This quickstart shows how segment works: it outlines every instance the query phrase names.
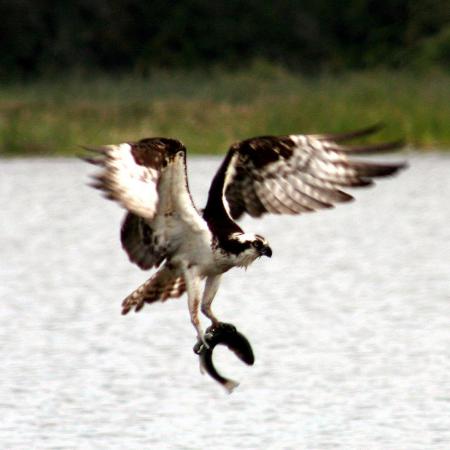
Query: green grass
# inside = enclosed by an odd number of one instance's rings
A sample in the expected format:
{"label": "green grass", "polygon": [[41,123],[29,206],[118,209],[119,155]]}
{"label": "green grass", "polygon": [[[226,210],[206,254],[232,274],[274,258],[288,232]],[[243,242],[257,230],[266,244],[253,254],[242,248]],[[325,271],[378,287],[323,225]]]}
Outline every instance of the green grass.
{"label": "green grass", "polygon": [[232,72],[223,71],[174,73],[160,71],[148,77],[129,76],[111,77],[105,75],[81,78],[73,77],[56,80],[45,80],[0,86],[0,152],[4,155],[71,155],[79,153],[79,146],[115,143],[153,136],[175,137],[183,141],[190,151],[197,153],[223,153],[233,141],[263,134],[277,134],[335,132],[363,127],[380,121],[388,125],[380,134],[380,139],[404,138],[411,147],[424,149],[450,148],[450,75],[440,72],[423,75],[391,71],[305,77],[263,64],[244,71]]}

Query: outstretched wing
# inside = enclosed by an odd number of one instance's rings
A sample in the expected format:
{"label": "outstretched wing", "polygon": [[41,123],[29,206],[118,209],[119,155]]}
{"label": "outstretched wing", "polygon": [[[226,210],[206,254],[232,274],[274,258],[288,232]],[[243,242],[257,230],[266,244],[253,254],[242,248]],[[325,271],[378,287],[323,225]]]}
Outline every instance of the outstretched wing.
{"label": "outstretched wing", "polygon": [[159,265],[173,245],[175,241],[179,242],[182,234],[208,227],[199,215],[193,203],[189,192],[186,174],[186,150],[182,143],[174,139],[158,138],[150,138],[134,143],[125,143],[105,146],[97,149],[86,149],[96,153],[97,157],[83,159],[101,167],[101,171],[93,176],[94,180],[92,186],[103,191],[106,197],[117,201],[128,211],[121,229],[121,241],[131,260],[144,269]]}
{"label": "outstretched wing", "polygon": [[180,142],[172,140],[155,138],[142,140],[136,143],[124,143],[117,145],[109,145],[97,148],[86,148],[86,150],[96,153],[97,157],[83,159],[93,164],[101,166],[104,170],[93,176],[94,181],[91,186],[103,191],[106,198],[118,201],[124,208],[140,217],[150,220],[154,218],[157,209],[159,196],[157,190],[159,180],[161,176],[162,168],[168,165],[170,155],[178,149],[186,151]]}
{"label": "outstretched wing", "polygon": [[216,186],[211,192],[221,192],[224,204],[233,219],[237,219],[245,213],[257,218],[265,213],[286,214],[298,214],[331,207],[336,203],[349,201],[353,199],[351,195],[341,190],[342,187],[352,187],[367,186],[373,183],[373,178],[390,175],[405,167],[405,163],[388,163],[384,164],[365,161],[348,160],[348,155],[373,153],[401,147],[402,143],[398,141],[372,145],[346,146],[340,143],[352,138],[372,133],[377,130],[378,126],[338,135],[307,135],[269,136],[253,138],[233,144],[215,178]]}

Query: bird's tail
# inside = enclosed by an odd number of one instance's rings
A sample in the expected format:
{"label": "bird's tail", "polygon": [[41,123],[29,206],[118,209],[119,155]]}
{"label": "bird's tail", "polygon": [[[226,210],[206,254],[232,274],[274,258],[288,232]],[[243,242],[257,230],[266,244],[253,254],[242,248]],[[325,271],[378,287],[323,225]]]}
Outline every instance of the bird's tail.
{"label": "bird's tail", "polygon": [[123,300],[122,307],[122,314],[127,314],[133,307],[136,313],[141,310],[145,303],[152,303],[158,301],[165,301],[169,298],[179,298],[186,290],[184,279],[172,270],[165,266],[164,266],[159,270],[149,279]]}

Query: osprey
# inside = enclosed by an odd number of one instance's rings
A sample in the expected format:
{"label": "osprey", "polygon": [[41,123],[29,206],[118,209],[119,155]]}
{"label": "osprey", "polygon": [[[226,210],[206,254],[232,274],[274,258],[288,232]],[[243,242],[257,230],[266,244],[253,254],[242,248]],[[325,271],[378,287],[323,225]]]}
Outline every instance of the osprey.
{"label": "osprey", "polygon": [[299,214],[333,207],[334,203],[349,202],[353,197],[340,188],[367,186],[373,183],[373,178],[391,175],[406,165],[402,163],[379,163],[349,160],[347,155],[372,153],[401,147],[401,141],[355,146],[342,145],[347,140],[372,133],[379,128],[375,126],[350,133],[331,135],[294,135],[257,137],[238,142],[230,147],[210,186],[206,207],[201,211],[196,208],[189,190],[186,169],[186,148],[179,140],[156,137],[89,150],[97,152],[98,156],[86,160],[101,167],[101,171],[94,176],[93,187],[103,190],[106,197],[120,203],[127,211],[121,230],[121,242],[131,261],[144,270],[158,268],[154,274],[123,301],[121,313],[126,314],[132,309],[139,312],[145,304],[179,297],[186,291],[191,322],[195,327],[199,340],[206,344],[199,317],[199,309],[215,326],[219,323],[210,306],[217,292],[222,274],[234,267],[246,267],[261,256],[272,257],[272,251],[265,237],[244,231],[236,222],[244,213],[257,218],[265,213],[282,214]]}

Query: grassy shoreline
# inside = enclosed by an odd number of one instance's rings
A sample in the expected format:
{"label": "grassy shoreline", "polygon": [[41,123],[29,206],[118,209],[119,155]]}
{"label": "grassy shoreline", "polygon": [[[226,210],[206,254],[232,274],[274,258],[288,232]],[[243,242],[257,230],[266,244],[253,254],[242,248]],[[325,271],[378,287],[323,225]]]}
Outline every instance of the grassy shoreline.
{"label": "grassy shoreline", "polygon": [[0,156],[69,155],[79,154],[79,145],[95,145],[120,142],[158,135],[175,137],[183,141],[191,152],[200,154],[223,153],[233,141],[262,134],[318,133],[349,130],[382,121],[388,126],[380,133],[380,139],[404,138],[410,146],[421,149],[450,148],[450,75],[440,72],[421,75],[394,71],[323,75],[316,78],[307,78],[276,68],[263,66],[232,73],[218,70],[210,72],[165,73],[161,71],[144,78],[131,75],[119,77],[99,76],[79,78],[74,77],[4,85],[0,87]]}

